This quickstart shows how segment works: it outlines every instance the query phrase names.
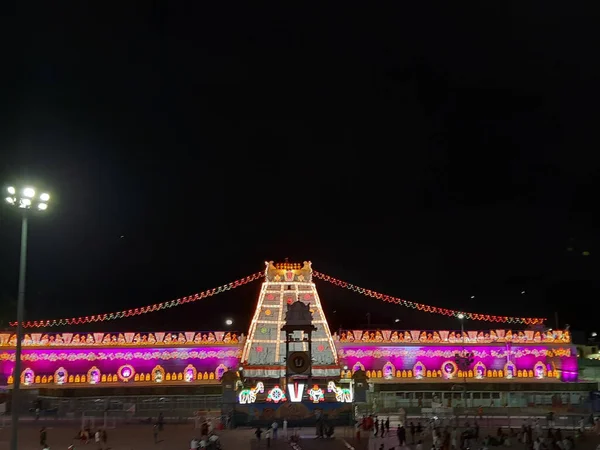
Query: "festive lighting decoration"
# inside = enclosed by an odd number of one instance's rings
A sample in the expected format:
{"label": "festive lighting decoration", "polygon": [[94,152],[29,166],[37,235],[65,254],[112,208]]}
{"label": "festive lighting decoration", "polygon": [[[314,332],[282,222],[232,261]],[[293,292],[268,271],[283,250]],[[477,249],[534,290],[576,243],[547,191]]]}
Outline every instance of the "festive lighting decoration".
{"label": "festive lighting decoration", "polygon": [[[310,283],[312,276],[340,287],[345,288],[372,298],[426,312],[465,319],[501,323],[510,323],[534,325],[544,323],[545,319],[541,318],[502,316],[467,312],[432,306],[403,299],[360,287],[311,269],[311,262],[306,262],[302,265],[295,263],[277,263],[267,262],[267,269],[263,272],[259,272],[219,287],[174,300],[116,312],[85,316],[24,322],[23,327],[28,328],[37,328],[70,325],[78,325],[119,319],[137,316],[178,306],[204,299],[249,283],[265,276],[268,280],[276,282],[305,282]],[[10,322],[10,326],[16,326],[16,322]],[[291,298],[285,300],[290,303]]]}
{"label": "festive lighting decoration", "polygon": [[67,382],[68,378],[68,372],[63,368],[65,367],[59,367],[55,372],[54,376],[54,380],[57,385],[61,385]]}
{"label": "festive lighting decoration", "polygon": [[[22,324],[26,328],[35,328],[50,327],[70,325],[78,325],[98,322],[102,322],[137,316],[153,312],[159,311],[194,302],[240,287],[263,277],[264,272],[257,272],[257,273],[216,288],[211,289],[188,296],[165,302],[149,305],[142,307],[114,312],[95,315],[56,319],[33,321],[27,321]],[[11,322],[10,326],[16,326],[17,322]]]}
{"label": "festive lighting decoration", "polygon": [[27,368],[22,372],[21,379],[22,384],[26,385],[28,386],[33,384],[35,379],[35,374],[33,370],[29,368]]}
{"label": "festive lighting decoration", "polygon": [[534,371],[535,377],[539,379],[543,379],[545,377],[546,373],[546,368],[545,364],[540,361],[536,363],[534,367]]}
{"label": "festive lighting decoration", "polygon": [[[382,358],[399,357],[403,358],[432,357],[453,358],[461,349],[446,347],[427,347],[423,348],[399,347],[395,348],[391,347],[374,348],[352,349],[343,348],[338,351],[338,355],[342,358],[354,357],[359,358],[365,357],[378,359]],[[540,347],[530,348],[525,347],[508,349],[504,348],[495,349],[487,347],[478,347],[474,348],[469,348],[477,358],[504,358],[511,357],[520,358],[528,356],[540,357],[549,357],[570,358],[572,354],[571,348],[544,348]]]}
{"label": "festive lighting decoration", "polygon": [[279,386],[275,386],[275,387],[268,391],[267,397],[267,401],[270,402],[276,403],[288,401],[284,392]]}
{"label": "festive lighting decoration", "polygon": [[419,361],[414,365],[413,370],[414,377],[417,379],[421,379],[425,376],[426,370],[426,366],[425,368],[424,364]]}
{"label": "festive lighting decoration", "polygon": [[[240,337],[234,332],[222,332],[145,332],[141,333],[127,332],[121,333],[117,332],[111,333],[33,333],[25,335],[22,342],[24,347],[100,347],[105,348],[114,346],[149,347],[156,345],[223,345],[240,343]],[[0,347],[14,347],[16,343],[16,334],[0,333]]]}
{"label": "festive lighting decoration", "polygon": [[99,369],[95,366],[92,366],[89,370],[87,374],[87,378],[89,383],[92,384],[96,384],[100,383],[101,379],[101,373]]}
{"label": "festive lighting decoration", "polygon": [[299,340],[290,343],[287,350],[281,331],[286,323],[286,313],[289,304],[300,302],[307,306],[312,317],[311,323],[315,328],[311,333],[311,351],[314,365],[313,375],[321,377],[339,377],[339,367],[337,363],[337,354],[332,334],[327,322],[316,286],[311,281],[311,264],[307,262],[302,265],[277,265],[267,261],[265,272],[266,279],[262,284],[258,300],[245,342],[241,361],[244,365],[245,376],[259,378],[265,377],[278,378],[286,371],[287,351],[306,351],[308,344],[303,342],[304,336],[295,336]]}
{"label": "festive lighting decoration", "polygon": [[194,366],[190,364],[184,370],[184,381],[190,383],[188,382],[193,382],[196,378],[197,371],[196,370]]}
{"label": "festive lighting decoration", "polygon": [[224,373],[228,371],[228,369],[224,364],[220,364],[216,369],[215,372],[216,378],[220,380],[224,374]]}
{"label": "festive lighting decoration", "polygon": [[[495,348],[489,345],[473,346],[435,346],[426,344],[418,347],[404,346],[392,347],[386,346],[351,348],[346,346],[339,349],[339,355],[343,365],[357,369],[364,367],[367,378],[382,381],[392,375],[391,368],[395,368],[394,378],[433,379],[470,378],[474,379],[493,378],[538,378],[558,378],[568,382],[577,380],[577,354],[571,347],[561,348],[550,346],[525,344],[509,346],[498,344]],[[464,365],[456,361],[456,354],[464,351],[469,354],[469,363]],[[350,378],[350,372],[344,371],[341,378]]]}
{"label": "festive lighting decoration", "polygon": [[478,379],[483,379],[485,376],[486,370],[486,366],[480,361],[479,361],[475,364],[474,368],[475,378]]}
{"label": "festive lighting decoration", "polygon": [[289,385],[288,383],[288,388],[290,400],[291,402],[298,403],[302,401],[302,399],[304,392],[305,385],[302,383],[290,383]]}
{"label": "festive lighting decoration", "polygon": [[378,299],[383,301],[426,312],[448,316],[455,317],[462,315],[464,319],[501,323],[513,323],[533,325],[536,324],[544,324],[545,318],[512,317],[510,316],[498,316],[494,315],[473,313],[431,306],[410,301],[363,288],[316,271],[312,271],[312,275],[317,278],[335,285],[344,288],[357,292],[366,296]]}
{"label": "festive lighting decoration", "polygon": [[152,381],[153,381],[157,383],[161,383],[164,381],[165,377],[165,371],[163,367],[159,365],[156,365],[152,371]]}
{"label": "festive lighting decoration", "polygon": [[337,386],[333,380],[328,383],[328,392],[332,392],[335,393],[336,401],[344,403],[352,403],[353,397],[351,390],[347,388],[341,388]]}
{"label": "festive lighting decoration", "polygon": [[463,333],[456,331],[443,330],[431,331],[411,330],[407,331],[389,330],[349,330],[343,331],[336,337],[341,343],[353,342],[376,343],[460,343],[474,343],[483,344],[508,342],[513,343],[571,343],[571,336],[568,330],[554,330],[543,332],[532,330],[509,330],[497,329],[482,331],[470,331]]}
{"label": "festive lighting decoration", "polygon": [[[223,350],[170,350],[156,349],[153,351],[135,351],[111,349],[107,350],[101,351],[83,351],[79,352],[75,350],[68,351],[43,351],[39,350],[27,352],[22,355],[22,360],[35,362],[40,361],[102,361],[143,360],[147,361],[158,360],[166,360],[209,359],[239,358],[241,354],[241,349]],[[8,352],[4,351],[0,353],[0,362],[7,361],[14,361],[15,357],[14,352]]]}
{"label": "festive lighting decoration", "polygon": [[442,364],[442,372],[445,378],[450,379],[455,377],[458,372],[458,368],[457,364],[453,361],[447,361]]}
{"label": "festive lighting decoration", "polygon": [[393,378],[396,371],[394,364],[388,361],[386,363],[383,368],[383,378],[388,380]]}
{"label": "festive lighting decoration", "polygon": [[135,370],[132,365],[127,364],[122,366],[118,369],[117,374],[120,380],[124,382],[127,382],[133,378],[135,374]]}
{"label": "festive lighting decoration", "polygon": [[324,392],[318,385],[314,385],[308,392],[309,398],[313,403],[317,403],[325,401],[324,400]]}
{"label": "festive lighting decoration", "polygon": [[509,361],[505,364],[504,369],[504,373],[506,374],[506,378],[508,379],[512,379],[513,377],[517,375],[517,369],[515,365],[515,364],[510,361]]}
{"label": "festive lighting decoration", "polygon": [[258,381],[255,387],[248,389],[244,389],[239,393],[238,398],[240,404],[251,404],[256,402],[258,392],[259,393],[264,393],[264,386],[263,382]]}

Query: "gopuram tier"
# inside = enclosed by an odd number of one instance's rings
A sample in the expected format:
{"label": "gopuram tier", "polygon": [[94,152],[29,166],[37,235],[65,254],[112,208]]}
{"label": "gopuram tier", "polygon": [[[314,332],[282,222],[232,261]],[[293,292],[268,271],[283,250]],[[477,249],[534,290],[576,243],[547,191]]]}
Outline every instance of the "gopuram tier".
{"label": "gopuram tier", "polygon": [[[265,277],[242,353],[241,361],[245,378],[262,378],[279,379],[286,376],[293,361],[288,361],[288,356],[294,354],[298,355],[305,353],[310,360],[312,377],[324,378],[340,376],[340,368],[333,338],[326,319],[316,287],[312,280],[311,262],[298,263],[281,263],[275,264],[271,261],[266,263]],[[307,316],[305,321],[310,323],[302,323],[302,318],[288,316],[288,312],[300,311],[302,306],[306,306]],[[289,322],[296,320],[298,329],[287,332],[285,327],[296,327]],[[313,329],[309,331],[299,329],[306,325]]]}

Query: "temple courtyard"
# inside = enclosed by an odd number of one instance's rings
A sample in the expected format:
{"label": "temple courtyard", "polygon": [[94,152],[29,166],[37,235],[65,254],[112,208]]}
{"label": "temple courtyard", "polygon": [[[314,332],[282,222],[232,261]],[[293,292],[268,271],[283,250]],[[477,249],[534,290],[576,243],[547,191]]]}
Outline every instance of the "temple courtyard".
{"label": "temple courtyard", "polygon": [[[107,430],[108,440],[106,449],[119,450],[145,450],[149,449],[164,450],[189,449],[191,439],[200,433],[191,422],[187,424],[167,424],[155,444],[152,425],[143,424],[125,424]],[[294,430],[300,437],[299,445],[301,450],[333,449],[379,450],[382,443],[384,449],[399,448],[394,429],[389,436],[382,438],[366,438],[364,432],[360,441],[356,440],[353,427],[337,428],[333,439],[315,439],[315,428],[305,428]],[[93,450],[102,448],[92,441],[86,445],[74,438],[78,431],[78,425],[73,423],[47,423],[49,449],[58,449],[65,450],[73,444],[76,450],[82,448]],[[267,449],[267,441],[263,438],[259,444],[255,438],[254,429],[246,429],[227,430],[218,432],[224,450]],[[20,431],[19,450],[40,450],[39,429],[45,423],[28,421],[21,424]],[[577,441],[576,446],[578,450],[593,450],[600,444],[600,436],[587,432],[583,440]],[[0,428],[0,450],[8,450],[10,441],[10,427]],[[272,450],[292,448],[280,431],[279,440],[270,442]],[[489,424],[489,428],[481,428],[481,436],[495,434],[498,426],[506,426],[499,421]],[[423,449],[427,450],[431,449],[431,437],[427,435],[424,439]],[[511,447],[520,450],[526,447],[522,444],[513,442]],[[407,447],[414,450],[414,444]],[[479,443],[476,450],[482,447]],[[568,434],[573,432],[563,431]]]}

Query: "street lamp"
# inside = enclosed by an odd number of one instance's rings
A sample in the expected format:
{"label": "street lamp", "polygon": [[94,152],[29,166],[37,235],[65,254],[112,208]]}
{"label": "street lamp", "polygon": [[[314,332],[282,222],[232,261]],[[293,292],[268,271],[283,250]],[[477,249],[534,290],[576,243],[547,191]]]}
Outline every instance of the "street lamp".
{"label": "street lamp", "polygon": [[18,401],[20,391],[22,343],[23,333],[24,308],[27,252],[28,220],[29,210],[47,211],[50,195],[47,193],[38,193],[34,187],[30,186],[22,186],[20,187],[10,186],[6,188],[6,195],[5,200],[8,205],[18,208],[21,212],[22,219],[21,230],[21,240],[17,308],[17,320],[15,362],[13,373],[13,387],[11,397],[12,431],[11,438],[11,450],[18,450],[18,422],[19,418]]}

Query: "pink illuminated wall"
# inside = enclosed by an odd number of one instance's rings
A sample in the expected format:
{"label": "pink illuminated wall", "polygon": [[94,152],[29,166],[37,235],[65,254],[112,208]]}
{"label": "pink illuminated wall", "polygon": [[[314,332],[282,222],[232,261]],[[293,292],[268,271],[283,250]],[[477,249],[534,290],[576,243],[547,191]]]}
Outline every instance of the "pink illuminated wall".
{"label": "pink illuminated wall", "polygon": [[514,364],[516,370],[534,370],[538,362],[543,363],[547,371],[558,371],[563,381],[577,381],[577,364],[576,353],[570,345],[560,346],[509,345],[485,346],[434,345],[410,346],[377,346],[367,345],[363,346],[346,344],[338,350],[343,364],[351,370],[360,367],[370,371],[384,371],[386,364],[391,363],[396,371],[413,370],[417,363],[421,363],[426,370],[436,371],[441,370],[446,362],[454,362],[456,354],[464,351],[473,352],[473,364],[468,368],[474,370],[476,365],[481,362],[486,370],[504,370],[508,361]]}
{"label": "pink illuminated wall", "polygon": [[[137,373],[150,373],[155,366],[159,365],[163,367],[166,372],[181,372],[190,364],[199,372],[214,372],[221,364],[230,369],[237,369],[241,349],[237,347],[219,347],[182,348],[168,348],[118,349],[114,348],[94,349],[81,348],[75,349],[47,349],[25,350],[23,354],[23,370],[30,368],[38,375],[51,376],[60,367],[65,368],[69,375],[86,375],[89,369],[96,366],[102,374],[115,374],[122,365],[128,364],[132,366]],[[0,351],[0,375],[4,382],[12,373],[14,365],[14,350]]]}

